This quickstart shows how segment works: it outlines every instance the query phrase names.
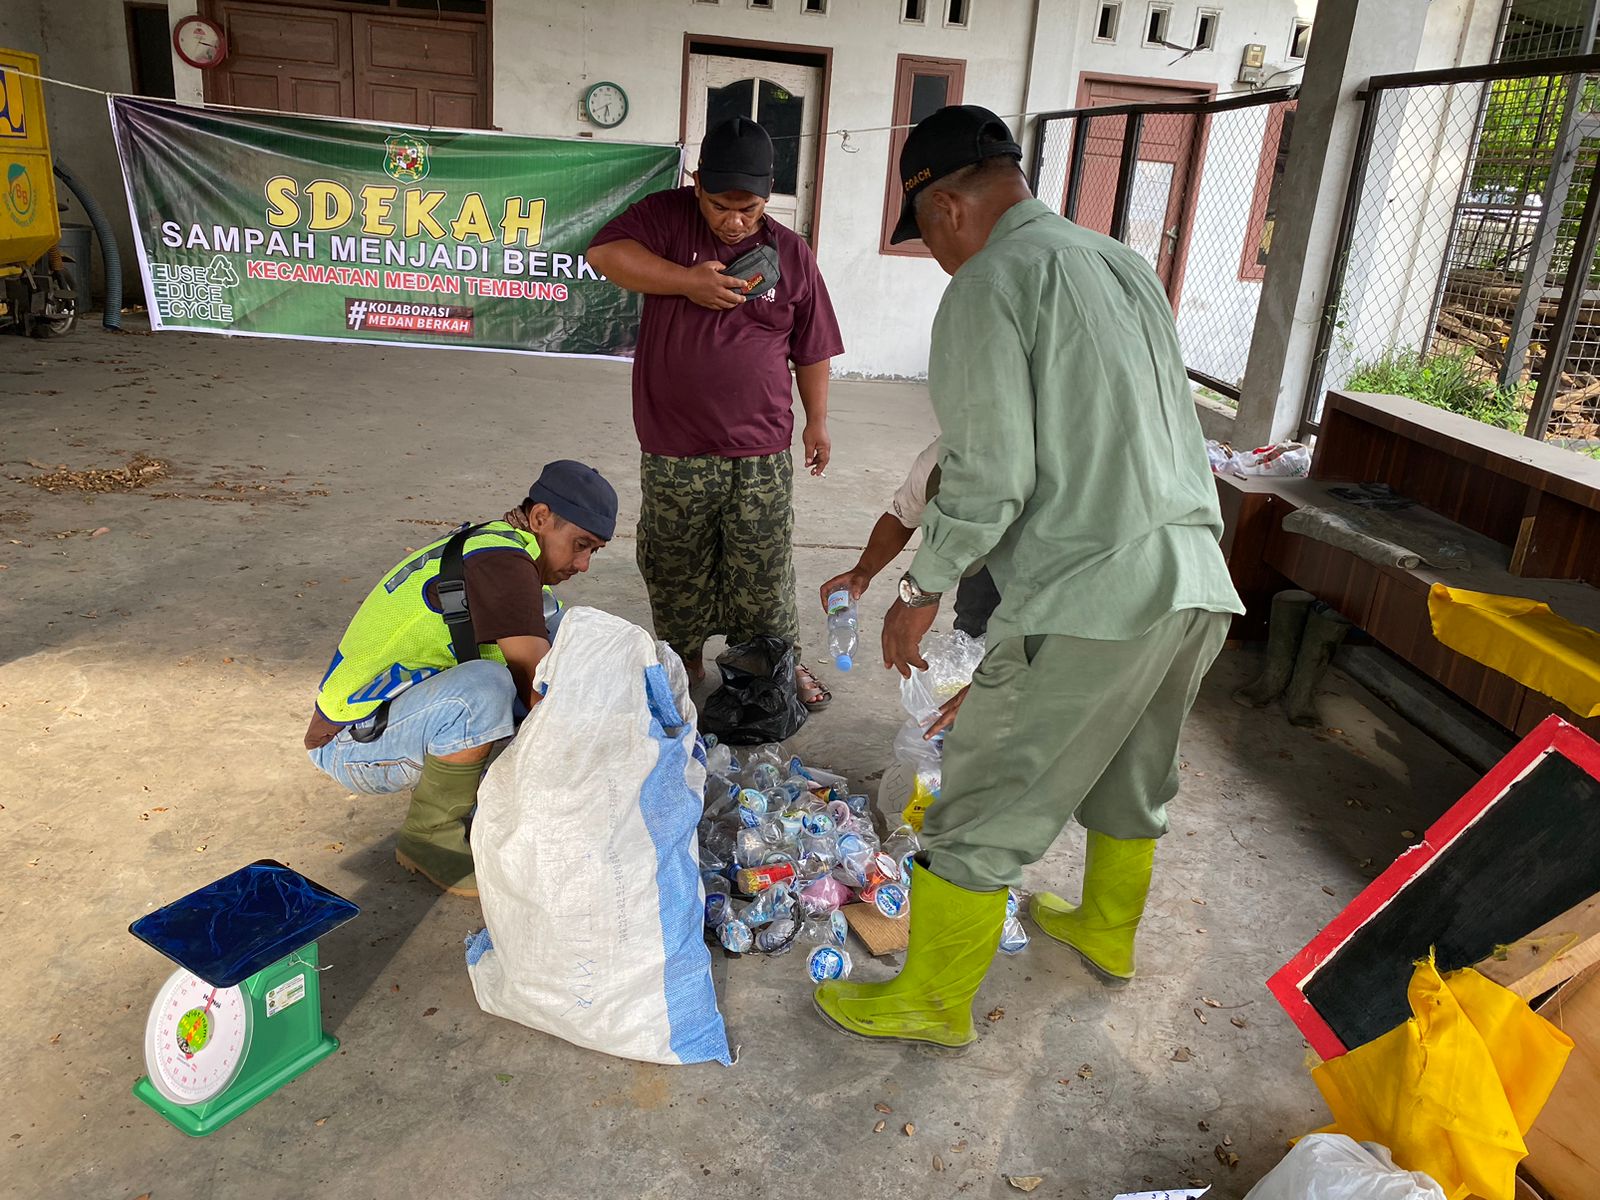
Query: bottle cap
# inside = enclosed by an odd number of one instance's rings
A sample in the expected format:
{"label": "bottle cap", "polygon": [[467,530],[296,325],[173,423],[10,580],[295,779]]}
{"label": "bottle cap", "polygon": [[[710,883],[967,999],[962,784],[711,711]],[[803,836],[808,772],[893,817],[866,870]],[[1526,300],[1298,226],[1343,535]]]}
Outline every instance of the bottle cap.
{"label": "bottle cap", "polygon": [[846,672],[850,671],[853,666],[853,660],[851,656],[846,654],[840,654],[835,660],[837,669]]}
{"label": "bottle cap", "polygon": [[873,903],[884,916],[897,919],[905,915],[909,905],[909,898],[905,888],[899,884],[887,881],[875,889]]}

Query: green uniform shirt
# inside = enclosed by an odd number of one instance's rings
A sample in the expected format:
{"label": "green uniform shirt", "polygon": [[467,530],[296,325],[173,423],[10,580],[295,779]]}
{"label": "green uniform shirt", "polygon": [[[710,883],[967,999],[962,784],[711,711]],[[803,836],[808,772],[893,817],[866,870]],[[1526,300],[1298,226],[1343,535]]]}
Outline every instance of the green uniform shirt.
{"label": "green uniform shirt", "polygon": [[1106,640],[1137,639],[1166,614],[1188,608],[1243,612],[1218,546],[1223,521],[1168,298],[1148,264],[1127,246],[1068,222],[1037,200],[1027,200],[1005,212],[985,245],[951,280],[933,325],[929,385],[941,429],[940,487],[922,519],[923,538],[910,572],[926,591],[948,591],[971,564],[985,557],[1003,601],[988,626],[990,645],[1018,635],[1055,634]]}

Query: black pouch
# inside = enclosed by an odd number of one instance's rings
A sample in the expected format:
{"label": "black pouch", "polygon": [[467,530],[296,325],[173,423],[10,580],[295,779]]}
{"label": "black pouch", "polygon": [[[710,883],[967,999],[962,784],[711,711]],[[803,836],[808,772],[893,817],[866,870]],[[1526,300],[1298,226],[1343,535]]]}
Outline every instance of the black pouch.
{"label": "black pouch", "polygon": [[779,259],[777,251],[771,245],[762,244],[744,254],[723,268],[724,274],[745,281],[744,296],[749,300],[771,292],[780,278]]}
{"label": "black pouch", "polygon": [[797,695],[795,661],[791,646],[782,638],[762,636],[730,648],[717,658],[723,684],[708,698],[700,714],[700,729],[731,745],[753,745],[787,740],[801,728],[809,714]]}

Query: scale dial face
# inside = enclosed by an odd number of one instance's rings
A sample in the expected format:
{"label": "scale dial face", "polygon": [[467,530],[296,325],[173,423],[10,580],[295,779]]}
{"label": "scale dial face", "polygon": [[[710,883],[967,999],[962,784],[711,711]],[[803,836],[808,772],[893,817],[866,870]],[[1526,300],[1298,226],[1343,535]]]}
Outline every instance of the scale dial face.
{"label": "scale dial face", "polygon": [[145,1053],[148,1076],[157,1090],[170,1101],[189,1107],[216,1098],[233,1080],[248,1053],[252,1031],[250,1002],[241,987],[217,988],[182,968],[167,979],[154,1001],[147,1021]]}

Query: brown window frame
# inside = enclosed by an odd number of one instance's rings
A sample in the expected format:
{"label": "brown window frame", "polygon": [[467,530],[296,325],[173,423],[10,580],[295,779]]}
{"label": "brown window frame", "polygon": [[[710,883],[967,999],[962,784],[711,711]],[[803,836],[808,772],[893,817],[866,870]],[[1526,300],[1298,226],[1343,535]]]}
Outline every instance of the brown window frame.
{"label": "brown window frame", "polygon": [[1286,113],[1296,110],[1297,100],[1272,106],[1269,113],[1247,220],[1246,235],[1242,249],[1238,278],[1242,281],[1261,281],[1265,278],[1266,266],[1257,261],[1261,238],[1265,230],[1266,212],[1270,197],[1273,173],[1281,142]]}
{"label": "brown window frame", "polygon": [[919,239],[891,246],[890,240],[902,210],[904,192],[900,181],[899,158],[908,135],[914,77],[918,75],[943,75],[947,80],[947,104],[962,104],[963,100],[966,60],[901,54],[897,58],[892,125],[896,127],[890,130],[884,210],[880,239],[880,254],[907,257],[930,258],[931,254]]}

